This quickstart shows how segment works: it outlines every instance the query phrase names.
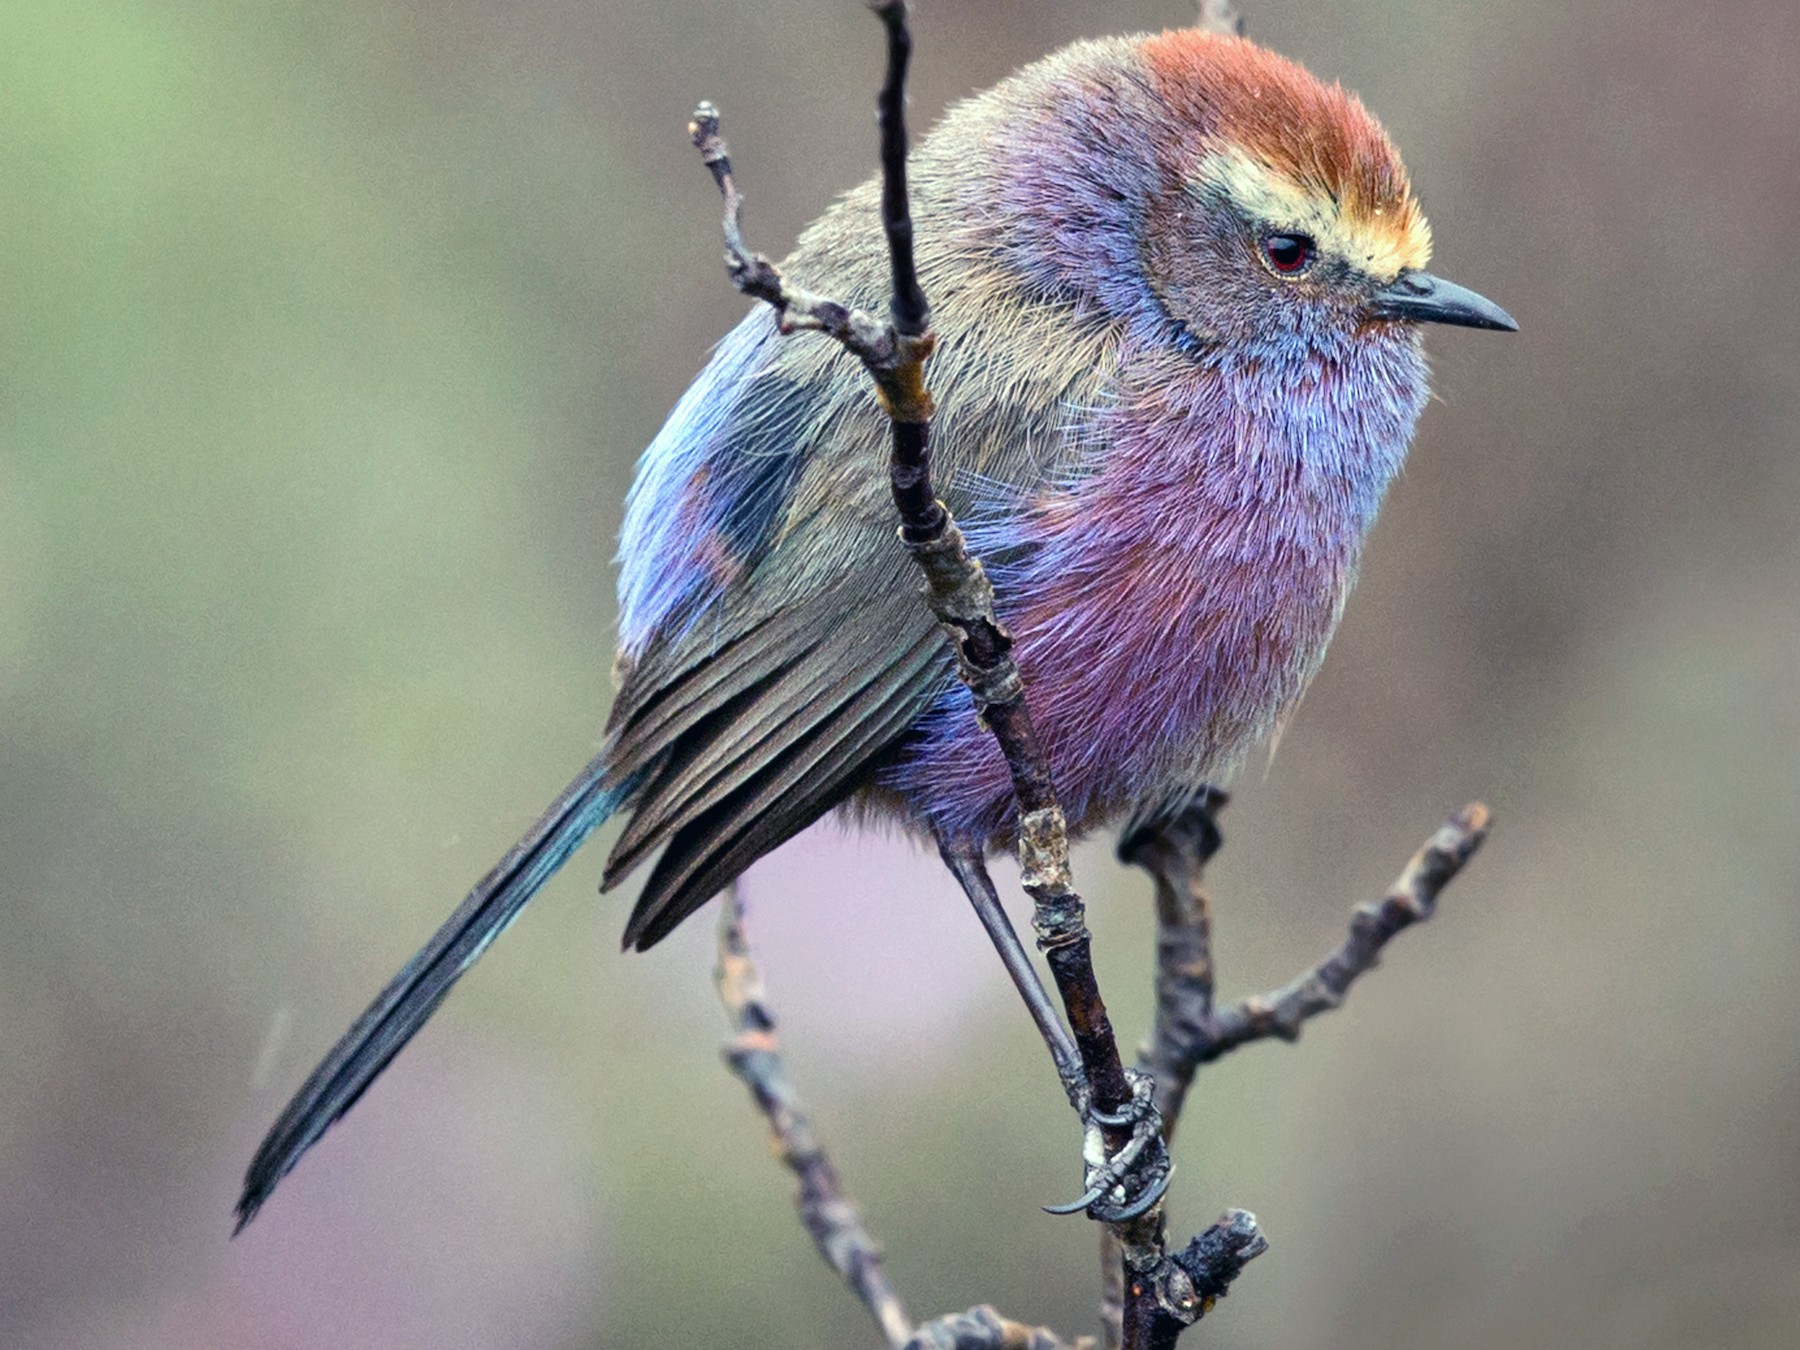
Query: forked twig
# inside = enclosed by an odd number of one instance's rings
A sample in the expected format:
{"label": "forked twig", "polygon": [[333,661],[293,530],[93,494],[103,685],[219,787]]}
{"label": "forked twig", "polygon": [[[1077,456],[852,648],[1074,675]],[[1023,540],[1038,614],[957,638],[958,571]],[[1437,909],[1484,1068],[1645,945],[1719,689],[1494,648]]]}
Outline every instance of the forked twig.
{"label": "forked twig", "polygon": [[825,1262],[838,1273],[873,1316],[889,1347],[907,1345],[914,1333],[900,1300],[886,1276],[880,1249],[864,1227],[855,1205],[845,1196],[836,1171],[800,1103],[781,1056],[774,1014],[766,1002],[763,984],[748,947],[740,887],[734,883],[721,900],[715,985],[734,1032],[723,1053],[728,1066],[747,1088],[768,1124],[776,1157],[796,1176],[795,1207]]}
{"label": "forked twig", "polygon": [[[1090,1190],[1080,1203],[1095,1218],[1111,1221],[1134,1270],[1159,1273],[1166,1266],[1160,1198],[1169,1174],[1160,1127],[1139,1130],[1149,1100],[1132,1090],[1094,973],[1084,905],[1072,882],[1065,818],[1030,720],[1024,688],[1011,654],[1012,638],[996,616],[992,586],[932,484],[930,442],[932,404],[923,369],[935,343],[926,299],[918,283],[907,194],[904,95],[911,45],[904,0],[871,4],[887,31],[887,68],[880,96],[882,217],[893,281],[889,323],[791,284],[771,261],[748,250],[741,233],[741,202],[715,107],[701,104],[690,123],[690,135],[724,196],[727,271],[739,289],[776,307],[784,331],[811,327],[827,333],[860,359],[880,392],[892,429],[889,476],[904,543],[926,579],[926,600],[956,651],[958,672],[1007,760],[1019,809],[1017,841],[1024,886],[1034,901],[1034,927],[1058,988],[1082,1064],[1086,1120],[1100,1147],[1083,1147]],[[1172,1287],[1159,1278],[1143,1284],[1143,1317],[1152,1317],[1159,1300],[1186,1306],[1179,1275],[1171,1266]],[[1107,1165],[1130,1147],[1142,1157],[1139,1188],[1128,1194],[1121,1170]]]}
{"label": "forked twig", "polygon": [[[1295,1041],[1305,1021],[1342,1003],[1352,982],[1375,965],[1383,946],[1405,928],[1431,917],[1440,893],[1481,846],[1491,822],[1487,807],[1473,802],[1449,818],[1406,865],[1383,900],[1360,906],[1352,914],[1349,937],[1323,961],[1277,992],[1242,999],[1220,1012],[1214,1002],[1216,967],[1212,952],[1211,905],[1204,883],[1204,868],[1223,843],[1216,816],[1230,800],[1225,792],[1207,787],[1174,810],[1152,813],[1128,826],[1117,849],[1121,860],[1144,868],[1155,879],[1157,914],[1156,1010],[1151,1037],[1139,1053],[1138,1068],[1154,1078],[1166,1136],[1172,1143],[1189,1087],[1198,1068],[1245,1044],[1267,1037]],[[1102,1320],[1109,1348],[1121,1345],[1124,1291],[1110,1234],[1102,1240]]]}
{"label": "forked twig", "polygon": [[[932,485],[930,439],[933,404],[923,372],[936,341],[914,261],[906,179],[905,82],[911,47],[904,0],[877,0],[870,6],[885,24],[888,61],[880,101],[883,224],[894,283],[888,320],[794,285],[766,257],[748,250],[741,232],[741,204],[716,108],[702,102],[689,131],[723,196],[727,268],[737,289],[776,308],[781,331],[817,330],[859,358],[876,385],[893,431],[888,474],[905,544],[926,578],[926,600],[956,651],[958,672],[1006,758],[1019,808],[1018,852],[1037,932],[1079,1048],[1090,1137],[1088,1213],[1106,1221],[1108,1342],[1137,1350],[1161,1350],[1208,1310],[1249,1260],[1268,1248],[1252,1214],[1233,1209],[1178,1253],[1166,1249],[1162,1200],[1167,1164],[1136,1197],[1106,1198],[1123,1173],[1120,1157],[1165,1146],[1197,1066],[1255,1039],[1296,1037],[1305,1020],[1336,1005],[1396,932],[1430,915],[1438,893],[1480,844],[1488,822],[1484,807],[1466,807],[1413,859],[1388,898],[1357,910],[1347,941],[1316,968],[1274,993],[1215,1010],[1209,908],[1202,884],[1203,865],[1220,844],[1215,818],[1225,796],[1209,789],[1179,811],[1128,830],[1120,855],[1149,869],[1158,882],[1158,1008],[1154,1034],[1140,1061],[1164,1113],[1160,1122],[1123,1066],[1094,974],[1084,908],[1070,878],[1066,824],[1032,727],[1008,632],[996,617],[992,585]],[[779,1056],[773,1025],[745,940],[741,904],[734,891],[721,918],[719,989],[737,1032],[726,1056],[768,1120],[779,1155],[800,1181],[796,1206],[821,1253],[871,1311],[890,1346],[918,1350],[1070,1350],[1050,1332],[1014,1323],[983,1306],[912,1329],[883,1270],[879,1253],[797,1103]],[[1215,31],[1241,33],[1242,24],[1229,0],[1202,0],[1198,23]]]}
{"label": "forked twig", "polygon": [[1144,867],[1155,878],[1159,919],[1157,1012],[1153,1034],[1139,1065],[1155,1075],[1166,1121],[1171,1129],[1196,1068],[1248,1043],[1267,1038],[1296,1041],[1306,1021],[1341,1005],[1353,981],[1374,967],[1384,946],[1401,931],[1432,916],[1440,893],[1481,846],[1491,823],[1487,807],[1473,802],[1451,816],[1411,858],[1385,897],[1354,910],[1346,939],[1322,961],[1286,985],[1269,993],[1247,997],[1221,1009],[1215,1008],[1210,906],[1203,884],[1204,866],[1221,842],[1215,815],[1228,799],[1211,790],[1182,813],[1156,825],[1128,830],[1119,847],[1120,859]]}

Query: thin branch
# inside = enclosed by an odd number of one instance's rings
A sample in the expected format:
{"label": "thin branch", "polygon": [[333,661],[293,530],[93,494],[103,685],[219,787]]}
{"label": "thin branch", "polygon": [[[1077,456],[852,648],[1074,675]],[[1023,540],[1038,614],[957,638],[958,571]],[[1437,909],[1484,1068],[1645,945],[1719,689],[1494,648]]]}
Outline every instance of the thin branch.
{"label": "thin branch", "polygon": [[900,333],[916,337],[926,333],[929,321],[928,303],[918,280],[913,249],[914,240],[907,177],[907,134],[904,117],[907,78],[912,50],[911,36],[906,22],[907,8],[903,1],[871,4],[883,22],[887,38],[886,76],[877,100],[882,174],[882,218],[889,249],[893,285],[890,312],[895,327]]}
{"label": "thin branch", "polygon": [[[1140,1050],[1137,1068],[1153,1077],[1167,1141],[1172,1144],[1194,1067],[1185,1063],[1184,1049],[1191,1041],[1187,1028],[1211,1016],[1215,970],[1211,954],[1211,905],[1203,884],[1204,865],[1223,843],[1215,816],[1230,799],[1222,790],[1206,787],[1175,810],[1156,810],[1133,819],[1123,831],[1117,851],[1121,861],[1145,866],[1155,878],[1158,917],[1155,1014],[1151,1039]],[[1108,1231],[1101,1236],[1101,1321],[1107,1350],[1121,1350],[1126,1304],[1125,1270],[1115,1237]],[[1254,1216],[1244,1215],[1254,1238],[1245,1244],[1244,1261],[1266,1249],[1267,1243],[1255,1226]],[[1221,1225],[1233,1222],[1241,1210],[1222,1218]],[[1168,1333],[1171,1343],[1180,1331],[1175,1328]]]}
{"label": "thin branch", "polygon": [[767,1004],[761,978],[748,949],[740,889],[734,884],[722,899],[715,984],[730,1019],[734,1034],[723,1055],[732,1072],[745,1084],[767,1122],[776,1156],[797,1177],[796,1210],[823,1259],[837,1272],[872,1315],[889,1347],[905,1346],[914,1333],[897,1294],[887,1279],[880,1249],[864,1227],[857,1209],[844,1193],[838,1175],[802,1108],[781,1056],[774,1015]]}
{"label": "thin branch", "polygon": [[1375,965],[1383,948],[1397,933],[1432,916],[1440,893],[1480,847],[1490,827],[1490,813],[1484,805],[1472,802],[1448,819],[1407,864],[1386,897],[1355,909],[1345,941],[1321,962],[1281,989],[1241,1000],[1221,1010],[1214,1007],[1209,904],[1202,883],[1205,863],[1220,844],[1215,814],[1224,804],[1223,794],[1213,794],[1165,821],[1129,830],[1120,845],[1120,858],[1148,869],[1156,881],[1159,916],[1158,1006],[1154,1034],[1139,1063],[1156,1076],[1167,1129],[1173,1130],[1187,1088],[1196,1069],[1247,1043],[1266,1038],[1296,1041],[1306,1021],[1341,1005],[1352,983]]}
{"label": "thin branch", "polygon": [[[1214,817],[1230,799],[1222,790],[1206,787],[1178,811],[1154,813],[1143,819],[1134,818],[1123,831],[1117,851],[1121,861],[1145,866],[1155,878],[1158,918],[1155,1015],[1151,1040],[1140,1049],[1137,1068],[1153,1078],[1166,1141],[1172,1146],[1192,1069],[1180,1070],[1181,1029],[1189,1018],[1211,1014],[1214,969],[1210,952],[1211,909],[1203,884],[1203,866],[1223,842]],[[1120,1350],[1125,1302],[1124,1266],[1117,1240],[1103,1229],[1100,1246],[1102,1324],[1107,1350]]]}
{"label": "thin branch", "polygon": [[1432,916],[1441,889],[1453,879],[1486,838],[1491,815],[1484,805],[1473,802],[1448,819],[1407,865],[1382,901],[1361,905],[1353,913],[1346,940],[1314,968],[1273,993],[1246,998],[1208,1019],[1206,1039],[1188,1048],[1198,1064],[1207,1063],[1243,1045],[1267,1037],[1296,1041],[1306,1020],[1341,1005],[1353,981],[1376,965],[1383,946],[1401,931]]}
{"label": "thin branch", "polygon": [[1157,916],[1156,1011],[1150,1040],[1140,1051],[1138,1068],[1154,1077],[1166,1135],[1172,1142],[1194,1069],[1186,1053],[1213,1014],[1215,967],[1211,951],[1211,904],[1204,885],[1204,867],[1223,843],[1216,816],[1230,802],[1227,793],[1208,786],[1176,812],[1132,820],[1122,834],[1117,850],[1120,861],[1144,867],[1155,879]]}
{"label": "thin branch", "polygon": [[[1135,1099],[1093,970],[1084,906],[1073,886],[1065,818],[1030,718],[1024,687],[1011,653],[1013,638],[997,618],[993,587],[931,483],[930,398],[923,385],[922,365],[930,346],[920,352],[919,397],[904,403],[888,396],[893,432],[890,478],[904,542],[927,579],[927,602],[955,647],[960,677],[970,690],[980,718],[995,737],[1009,767],[1019,811],[1017,846],[1024,887],[1034,902],[1034,928],[1062,998],[1109,1156],[1132,1146],[1135,1120],[1106,1121],[1128,1113]],[[896,328],[920,332],[929,345],[928,308],[916,277],[905,175],[904,80],[911,47],[904,0],[874,5],[888,32],[888,73],[880,99],[883,181],[883,221],[890,249]],[[1097,1218],[1108,1208],[1103,1195],[1092,1202]]]}
{"label": "thin branch", "polygon": [[726,144],[720,133],[720,114],[713,104],[704,101],[696,107],[689,124],[689,135],[719,188],[724,201],[723,229],[726,242],[725,264],[733,284],[743,294],[770,304],[777,312],[782,333],[810,330],[826,333],[859,358],[872,373],[896,371],[904,359],[893,327],[864,311],[790,284],[771,260],[746,248],[741,229],[742,196],[737,189]]}
{"label": "thin branch", "polygon": [[[1154,1078],[1166,1136],[1172,1142],[1196,1069],[1242,1045],[1269,1037],[1295,1041],[1305,1020],[1341,1005],[1353,980],[1374,966],[1385,944],[1405,928],[1431,917],[1439,895],[1484,841],[1491,820],[1486,807],[1473,803],[1452,816],[1409,862],[1385,899],[1354,911],[1347,940],[1325,960],[1279,991],[1242,1000],[1221,1012],[1215,1009],[1210,901],[1204,885],[1204,868],[1223,843],[1216,816],[1230,800],[1224,792],[1208,787],[1173,811],[1150,813],[1129,824],[1117,849],[1121,860],[1146,868],[1155,880],[1158,913],[1156,1011],[1151,1039],[1140,1052],[1138,1068]],[[1221,1296],[1244,1262],[1268,1247],[1251,1216],[1237,1210],[1172,1259],[1192,1280],[1196,1290],[1216,1289],[1203,1302]],[[1111,1233],[1102,1240],[1102,1321],[1109,1350],[1120,1346],[1127,1303]],[[1180,1328],[1166,1329],[1170,1345]]]}
{"label": "thin branch", "polygon": [[883,176],[882,216],[892,269],[894,322],[884,326],[865,313],[791,285],[768,259],[748,251],[740,230],[741,205],[715,108],[702,104],[689,129],[724,198],[728,269],[737,288],[776,307],[784,330],[817,327],[860,358],[879,389],[893,429],[889,484],[901,521],[901,538],[926,578],[926,600],[957,651],[958,672],[1007,760],[1019,806],[1017,847],[1026,890],[1034,902],[1034,927],[1060,993],[1082,1061],[1090,1096],[1090,1119],[1097,1123],[1107,1159],[1135,1146],[1143,1156],[1142,1185],[1131,1194],[1101,1159],[1089,1158],[1087,1209],[1097,1218],[1134,1216],[1166,1186],[1167,1168],[1159,1128],[1139,1139],[1142,1108],[1124,1067],[1094,974],[1084,906],[1071,880],[1065,819],[1027,709],[1024,687],[1011,654],[1012,638],[996,616],[993,587],[932,485],[929,423],[934,407],[924,379],[924,364],[935,344],[914,261],[906,181],[905,77],[911,50],[904,0],[872,4],[887,31],[887,71],[879,101]]}
{"label": "thin branch", "polygon": [[1048,1330],[1009,1320],[986,1305],[942,1317],[914,1329],[885,1273],[881,1250],[862,1223],[859,1211],[843,1190],[838,1174],[803,1110],[781,1055],[774,1015],[749,948],[741,887],[732,885],[721,900],[715,985],[734,1032],[723,1053],[726,1063],[747,1088],[768,1125],[775,1156],[797,1177],[796,1210],[820,1254],[870,1312],[891,1350],[1093,1350],[1090,1338],[1066,1343]]}

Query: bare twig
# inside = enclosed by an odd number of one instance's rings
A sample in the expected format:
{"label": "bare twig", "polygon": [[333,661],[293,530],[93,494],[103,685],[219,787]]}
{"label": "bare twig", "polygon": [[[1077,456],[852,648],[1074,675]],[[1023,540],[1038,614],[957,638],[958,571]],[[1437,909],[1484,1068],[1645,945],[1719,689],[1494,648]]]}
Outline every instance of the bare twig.
{"label": "bare twig", "polygon": [[[1118,849],[1121,860],[1146,868],[1155,880],[1158,915],[1156,1013],[1151,1037],[1139,1054],[1138,1069],[1154,1078],[1166,1136],[1172,1142],[1188,1089],[1198,1068],[1251,1041],[1271,1037],[1295,1041],[1306,1019],[1340,1005],[1354,979],[1374,966],[1383,946],[1400,931],[1431,916],[1439,894],[1481,845],[1490,823],[1487,808],[1473,803],[1452,816],[1412,859],[1383,901],[1356,909],[1346,941],[1320,964],[1277,992],[1245,999],[1220,1012],[1214,1006],[1215,967],[1211,947],[1211,906],[1204,884],[1204,867],[1223,843],[1216,817],[1230,799],[1220,790],[1208,787],[1173,811],[1151,813],[1127,826]],[[1176,1257],[1200,1290],[1216,1284],[1218,1297],[1246,1260],[1267,1248],[1251,1217],[1238,1210]],[[1120,1345],[1126,1293],[1112,1233],[1102,1237],[1102,1320],[1109,1348]],[[1234,1232],[1245,1239],[1234,1247]]]}
{"label": "bare twig", "polygon": [[891,1350],[1093,1350],[1090,1338],[1066,1343],[1051,1332],[1007,1319],[985,1304],[913,1328],[886,1274],[879,1246],[863,1225],[858,1209],[843,1191],[836,1169],[802,1109],[781,1055],[774,1016],[749,948],[741,888],[734,884],[721,900],[715,985],[734,1032],[723,1054],[733,1073],[745,1084],[768,1125],[775,1154],[797,1179],[796,1209],[821,1255],[868,1309]]}
{"label": "bare twig", "polygon": [[796,1209],[822,1257],[842,1278],[873,1316],[890,1348],[906,1345],[914,1333],[898,1297],[885,1275],[880,1249],[864,1227],[855,1205],[845,1196],[835,1169],[802,1109],[781,1057],[774,1016],[766,1002],[761,978],[751,958],[744,927],[744,909],[739,889],[734,883],[721,902],[715,983],[735,1033],[723,1053],[733,1073],[745,1084],[768,1123],[775,1154],[797,1177]]}
{"label": "bare twig", "polygon": [[[929,312],[916,276],[905,177],[904,81],[911,48],[903,0],[874,5],[889,34],[888,74],[880,100],[883,180],[883,220],[892,261],[895,326],[923,334],[917,395],[910,406],[887,394],[893,431],[890,480],[901,523],[901,538],[925,575],[928,603],[957,652],[959,674],[1008,763],[1019,811],[1017,846],[1024,887],[1034,902],[1034,926],[1068,1016],[1108,1156],[1117,1156],[1134,1143],[1133,1086],[1126,1074],[1092,966],[1091,939],[1069,866],[1066,821],[1031,721],[1022,680],[1011,655],[1012,637],[996,617],[993,587],[932,485],[929,428],[931,401],[923,386],[922,364],[930,349]],[[1088,1204],[1095,1216],[1133,1210],[1142,1196],[1121,1197],[1122,1205],[1108,1204],[1114,1183],[1090,1158]],[[1147,1171],[1159,1193],[1167,1173],[1152,1155]],[[1162,1149],[1160,1138],[1151,1137],[1152,1149]]]}
{"label": "bare twig", "polygon": [[1204,867],[1223,842],[1216,817],[1230,799],[1222,790],[1207,787],[1177,811],[1132,821],[1123,833],[1117,851],[1122,861],[1144,867],[1155,878],[1157,914],[1156,1010],[1151,1039],[1140,1051],[1138,1068],[1154,1077],[1167,1138],[1173,1139],[1194,1069],[1186,1052],[1212,1015],[1215,969],[1211,951],[1211,906],[1204,884]]}
{"label": "bare twig", "polygon": [[[1033,729],[1008,633],[996,616],[992,585],[932,485],[930,438],[932,400],[924,382],[924,364],[936,342],[915,267],[906,185],[905,77],[911,50],[904,0],[887,0],[870,6],[886,26],[888,63],[880,100],[883,223],[893,275],[892,323],[884,326],[865,313],[791,285],[768,259],[748,251],[739,228],[741,205],[715,108],[702,104],[689,129],[724,196],[728,270],[739,289],[778,308],[784,329],[817,328],[829,334],[860,359],[877,385],[892,426],[890,486],[901,521],[901,538],[926,577],[927,602],[954,646],[960,675],[1006,758],[1019,806],[1018,851],[1026,889],[1034,901],[1034,924],[1080,1052],[1089,1095],[1090,1118],[1098,1125],[1107,1158],[1132,1146],[1143,1112],[1121,1059],[1094,973],[1084,907],[1071,881],[1065,819]],[[1098,1218],[1135,1214],[1167,1184],[1159,1129],[1134,1145],[1144,1154],[1146,1184],[1135,1194],[1120,1194],[1122,1178],[1107,1170],[1105,1158],[1089,1158],[1089,1194],[1082,1203]]]}
{"label": "bare twig", "polygon": [[1450,817],[1410,861],[1383,900],[1359,906],[1353,914],[1346,940],[1318,965],[1289,984],[1268,994],[1246,998],[1210,1017],[1205,1038],[1188,1048],[1197,1066],[1253,1041],[1271,1036],[1288,1041],[1297,1040],[1305,1020],[1340,1006],[1352,982],[1375,965],[1382,949],[1399,932],[1432,916],[1440,890],[1453,879],[1486,838],[1490,816],[1486,806],[1474,802]]}
{"label": "bare twig", "polygon": [[870,6],[883,21],[887,39],[886,76],[878,97],[883,225],[889,248],[893,284],[890,311],[895,328],[904,335],[919,336],[928,330],[928,302],[918,281],[913,248],[914,242],[907,177],[907,134],[904,116],[907,79],[912,49],[905,0],[875,0]]}
{"label": "bare twig", "polygon": [[1195,1069],[1247,1043],[1270,1037],[1294,1041],[1308,1019],[1341,1005],[1352,982],[1375,965],[1384,945],[1404,929],[1431,916],[1440,893],[1485,840],[1491,818],[1486,806],[1474,802],[1451,816],[1409,862],[1383,900],[1356,908],[1345,941],[1320,963],[1281,989],[1241,1000],[1221,1010],[1214,1007],[1209,908],[1202,882],[1203,865],[1220,844],[1215,815],[1224,802],[1216,793],[1166,821],[1128,831],[1120,846],[1120,858],[1147,868],[1156,880],[1159,917],[1158,1008],[1154,1035],[1139,1062],[1156,1076],[1166,1123],[1171,1132]]}
{"label": "bare twig", "polygon": [[[1222,790],[1207,787],[1175,812],[1159,812],[1127,824],[1117,850],[1122,861],[1144,865],[1155,877],[1158,914],[1156,981],[1157,1006],[1152,1037],[1140,1050],[1137,1068],[1153,1078],[1166,1141],[1172,1145],[1192,1070],[1180,1071],[1180,1046],[1187,1042],[1180,1032],[1193,1017],[1211,1015],[1213,967],[1210,951],[1210,904],[1203,887],[1203,867],[1222,842],[1214,817],[1229,799]],[[1117,1350],[1121,1343],[1125,1294],[1124,1269],[1118,1244],[1111,1231],[1103,1230],[1100,1244],[1102,1280],[1101,1319],[1108,1350]]]}
{"label": "bare twig", "polygon": [[720,114],[714,105],[704,101],[696,107],[689,124],[689,134],[719,188],[725,203],[723,226],[726,242],[725,262],[736,289],[777,309],[782,333],[815,330],[827,334],[860,359],[879,380],[897,370],[907,360],[892,326],[863,311],[789,283],[773,262],[747,248],[741,232],[742,197],[736,188],[727,146],[720,133]]}

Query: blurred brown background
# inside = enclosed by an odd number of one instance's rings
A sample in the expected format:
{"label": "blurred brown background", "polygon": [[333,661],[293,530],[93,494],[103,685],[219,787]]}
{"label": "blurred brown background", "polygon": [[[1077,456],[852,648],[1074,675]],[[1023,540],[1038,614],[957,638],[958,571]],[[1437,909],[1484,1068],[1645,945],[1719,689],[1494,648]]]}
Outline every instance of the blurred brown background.
{"label": "blurred brown background", "polygon": [[[719,270],[715,195],[682,135],[697,96],[725,108],[758,244],[778,254],[831,196],[870,171],[878,31],[855,0],[270,0],[10,0],[0,11],[0,1301],[0,1344],[17,1350],[320,1347],[862,1346],[876,1338],[807,1244],[740,1088],[721,1071],[705,919],[643,959],[615,952],[629,897],[594,898],[598,853],[580,856],[239,1241],[225,1242],[236,1180],[263,1128],[320,1052],[594,747],[607,703],[613,538],[634,457],[741,304]],[[1736,4],[1249,0],[1253,34],[1362,92],[1404,149],[1436,228],[1441,269],[1516,313],[1518,338],[1432,333],[1439,395],[1378,529],[1335,653],[1270,769],[1242,777],[1216,882],[1225,994],[1276,984],[1318,956],[1450,807],[1484,796],[1500,827],[1440,911],[1298,1047],[1260,1047],[1203,1074],[1181,1142],[1174,1212],[1192,1230],[1230,1203],[1255,1209],[1275,1244],[1193,1339],[1217,1347],[1791,1346],[1800,1343],[1800,1059],[1793,985],[1800,945],[1800,373],[1800,11],[1788,0]],[[751,875],[755,931],[801,1085],[916,1315],[987,1301],[1070,1332],[1092,1327],[1094,1234],[1036,1209],[1074,1189],[1076,1133],[1027,1022],[949,881],[907,845],[817,832]],[[915,105],[920,118],[1076,36],[1185,23],[1187,0],[922,0]],[[1116,1021],[1133,1038],[1148,1016],[1148,888],[1096,844],[1080,860]]]}

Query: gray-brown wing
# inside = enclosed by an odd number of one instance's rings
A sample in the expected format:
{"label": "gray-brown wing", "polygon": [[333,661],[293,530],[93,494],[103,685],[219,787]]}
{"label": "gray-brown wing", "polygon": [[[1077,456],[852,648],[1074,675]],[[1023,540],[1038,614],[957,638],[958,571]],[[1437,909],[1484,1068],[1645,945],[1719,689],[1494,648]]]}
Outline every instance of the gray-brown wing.
{"label": "gray-brown wing", "polygon": [[686,651],[653,650],[621,691],[609,760],[609,780],[624,783],[636,778],[630,824],[609,857],[603,887],[611,887],[659,848],[663,849],[628,924],[624,943],[642,949],[654,944],[756,860],[850,796],[954,678],[948,647],[919,597],[912,565],[889,534],[891,567],[854,576],[742,623],[742,631],[716,645],[691,633],[669,646]]}
{"label": "gray-brown wing", "polygon": [[[713,531],[696,534],[729,583],[702,607],[664,624],[636,659],[609,724],[608,786],[629,789],[632,817],[606,866],[606,888],[663,848],[627,929],[626,945],[649,947],[754,861],[852,794],[955,679],[949,648],[920,596],[920,580],[898,541],[885,471],[888,428],[865,378],[852,359],[816,335],[779,339],[765,317],[762,354],[733,369],[741,401],[707,431],[703,468],[690,475],[692,503],[712,509]],[[930,376],[940,401],[933,432],[939,490],[962,519],[1022,512],[1036,492],[1082,472],[1090,446],[1070,432],[1106,382],[1116,337],[1100,314],[1026,284],[967,238],[960,205],[920,188],[921,262],[940,337]],[[813,227],[788,265],[793,274],[873,310],[885,305],[886,272],[873,185],[864,185]],[[668,521],[690,522],[685,500],[670,503]]]}

